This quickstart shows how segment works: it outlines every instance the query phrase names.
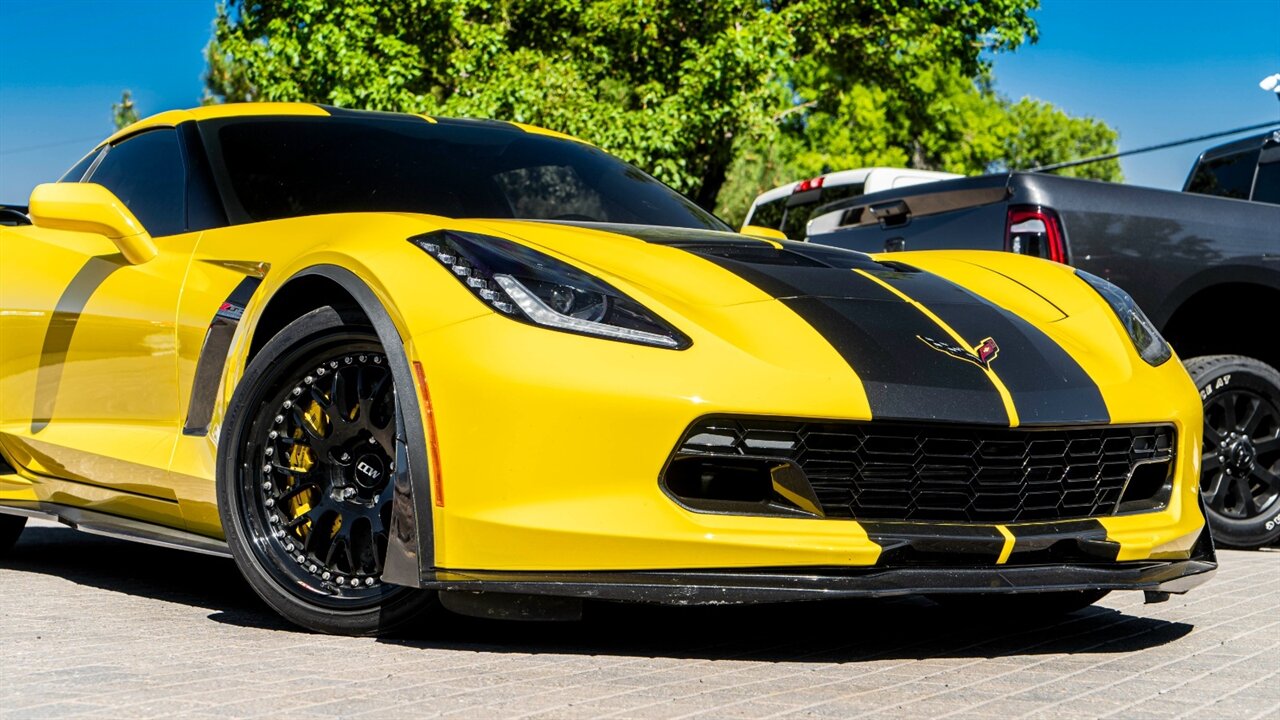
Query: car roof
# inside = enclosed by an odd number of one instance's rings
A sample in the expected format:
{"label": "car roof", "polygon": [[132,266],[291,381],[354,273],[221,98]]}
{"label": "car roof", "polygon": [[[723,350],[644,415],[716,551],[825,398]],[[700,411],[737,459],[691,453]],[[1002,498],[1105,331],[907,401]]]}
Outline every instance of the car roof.
{"label": "car roof", "polygon": [[98,147],[119,141],[131,135],[156,127],[173,127],[186,122],[198,122],[230,118],[295,116],[300,117],[327,117],[381,119],[396,119],[448,124],[481,124],[504,129],[517,129],[528,133],[544,135],[590,144],[572,136],[552,130],[522,123],[504,121],[438,117],[421,114],[346,109],[320,104],[283,102],[216,103],[189,109],[165,111],[138,121],[118,131],[99,144]]}

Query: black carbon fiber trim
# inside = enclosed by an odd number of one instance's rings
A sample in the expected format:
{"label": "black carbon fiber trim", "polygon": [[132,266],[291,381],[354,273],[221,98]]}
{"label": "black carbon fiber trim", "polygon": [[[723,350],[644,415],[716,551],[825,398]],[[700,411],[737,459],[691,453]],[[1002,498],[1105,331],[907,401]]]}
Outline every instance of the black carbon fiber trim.
{"label": "black carbon fiber trim", "polygon": [[228,354],[234,334],[249,300],[262,281],[260,276],[251,275],[243,278],[215,312],[206,331],[193,379],[187,414],[182,433],[189,436],[203,436],[207,434],[217,393],[228,358]]}

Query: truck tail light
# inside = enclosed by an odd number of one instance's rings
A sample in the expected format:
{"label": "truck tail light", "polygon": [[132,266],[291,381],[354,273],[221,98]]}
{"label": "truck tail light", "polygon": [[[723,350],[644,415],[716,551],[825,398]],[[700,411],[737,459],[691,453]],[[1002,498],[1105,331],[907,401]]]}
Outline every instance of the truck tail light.
{"label": "truck tail light", "polygon": [[814,178],[803,180],[794,188],[793,193],[799,193],[822,188],[825,180],[825,176],[819,176]]}
{"label": "truck tail light", "polygon": [[1015,205],[1008,208],[1005,244],[1005,249],[1010,252],[1041,257],[1065,264],[1067,260],[1065,239],[1060,219],[1055,211],[1040,206],[1022,205]]}

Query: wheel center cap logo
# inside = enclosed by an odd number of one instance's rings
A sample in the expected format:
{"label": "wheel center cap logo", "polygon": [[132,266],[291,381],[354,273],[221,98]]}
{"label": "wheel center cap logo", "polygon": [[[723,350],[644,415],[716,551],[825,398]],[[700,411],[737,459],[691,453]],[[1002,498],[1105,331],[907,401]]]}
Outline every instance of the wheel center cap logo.
{"label": "wheel center cap logo", "polygon": [[938,340],[917,334],[917,338],[930,347],[951,357],[973,363],[986,370],[990,369],[992,361],[997,358],[1000,348],[993,338],[987,337],[971,348],[965,347],[949,340]]}
{"label": "wheel center cap logo", "polygon": [[1232,444],[1228,451],[1228,457],[1227,461],[1234,474],[1243,476],[1252,471],[1256,456],[1256,451],[1250,442],[1246,439],[1241,439]]}
{"label": "wheel center cap logo", "polygon": [[376,487],[382,480],[385,473],[383,462],[379,457],[373,454],[366,454],[357,460],[354,470],[354,476],[357,483],[366,488]]}

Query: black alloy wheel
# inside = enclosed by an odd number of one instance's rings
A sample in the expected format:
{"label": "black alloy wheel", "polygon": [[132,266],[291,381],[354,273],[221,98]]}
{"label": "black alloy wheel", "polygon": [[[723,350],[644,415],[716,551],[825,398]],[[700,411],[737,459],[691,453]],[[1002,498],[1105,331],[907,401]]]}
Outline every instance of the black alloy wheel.
{"label": "black alloy wheel", "polygon": [[326,602],[342,603],[376,597],[390,523],[395,421],[394,387],[384,354],[372,343],[348,343],[307,369],[260,408],[249,435],[247,454],[260,460],[241,476],[241,491],[246,504],[256,516],[251,523],[255,544],[273,557],[274,564],[290,581],[305,586]]}
{"label": "black alloy wheel", "polygon": [[396,452],[398,416],[395,382],[384,351],[370,328],[343,321],[334,310],[325,307],[294,322],[268,343],[254,359],[236,391],[223,440],[229,452],[220,452],[219,503],[228,543],[246,579],[273,608],[299,625],[324,632],[348,634],[381,634],[392,631],[434,602],[434,595],[381,582],[390,528]]}
{"label": "black alloy wheel", "polygon": [[1280,538],[1280,373],[1259,361],[1239,356],[1210,356],[1187,361],[1187,367],[1200,390],[1204,408],[1204,441],[1202,463],[1201,492],[1216,541],[1225,546],[1239,548],[1258,548]]}

